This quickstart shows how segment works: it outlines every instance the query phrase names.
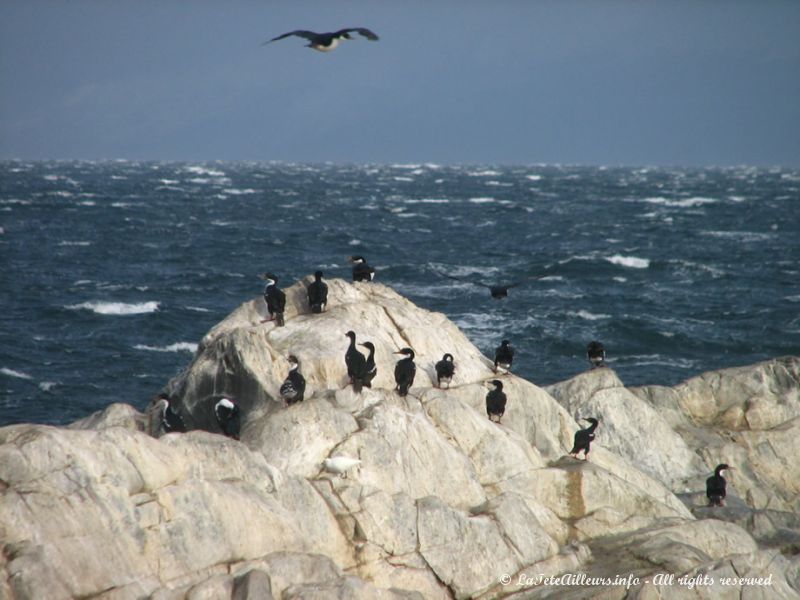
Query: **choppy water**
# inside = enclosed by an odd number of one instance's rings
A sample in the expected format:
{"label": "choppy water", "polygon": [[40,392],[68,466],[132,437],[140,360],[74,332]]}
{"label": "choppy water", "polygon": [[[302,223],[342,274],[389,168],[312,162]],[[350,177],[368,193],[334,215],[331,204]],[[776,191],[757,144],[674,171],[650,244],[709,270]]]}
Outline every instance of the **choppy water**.
{"label": "choppy water", "polygon": [[[201,335],[242,302],[261,294],[262,284],[254,275],[268,269],[280,274],[284,285],[321,267],[329,277],[350,275],[346,255],[363,253],[378,271],[378,278],[425,308],[446,313],[488,355],[503,337],[518,348],[517,373],[541,385],[568,378],[585,368],[584,346],[594,338],[605,342],[611,365],[627,384],[673,384],[702,372],[800,352],[800,171],[788,169],[645,169],[538,166],[442,167],[435,165],[351,166],[254,163],[0,162],[0,425],[24,421],[65,423],[119,400],[140,407],[189,361]],[[504,301],[491,300],[487,290],[471,282],[494,284],[522,281]]]}

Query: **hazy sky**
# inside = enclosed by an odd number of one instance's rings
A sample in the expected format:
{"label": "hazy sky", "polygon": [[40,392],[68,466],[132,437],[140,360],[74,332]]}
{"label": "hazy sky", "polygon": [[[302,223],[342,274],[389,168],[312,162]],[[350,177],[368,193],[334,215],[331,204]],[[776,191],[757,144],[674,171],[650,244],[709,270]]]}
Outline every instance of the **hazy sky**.
{"label": "hazy sky", "polygon": [[[125,0],[0,0],[0,158],[27,158],[333,161],[337,162],[560,163],[599,165],[800,165],[800,0],[618,0],[417,1]],[[359,38],[326,55],[303,47],[305,41],[293,37],[262,47],[262,41],[296,28],[326,31],[353,26],[368,26],[382,37],[377,43]]]}

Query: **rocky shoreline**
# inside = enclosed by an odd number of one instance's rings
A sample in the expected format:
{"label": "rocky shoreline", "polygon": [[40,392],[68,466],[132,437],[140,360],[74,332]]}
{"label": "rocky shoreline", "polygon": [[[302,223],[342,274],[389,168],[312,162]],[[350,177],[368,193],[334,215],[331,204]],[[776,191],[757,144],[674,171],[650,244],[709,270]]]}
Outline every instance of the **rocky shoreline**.
{"label": "rocky shoreline", "polygon": [[[262,299],[246,302],[206,334],[191,365],[164,388],[176,399],[191,433],[159,435],[156,417],[119,403],[65,428],[26,424],[0,428],[0,600],[83,598],[88,599],[427,598],[800,598],[800,357],[785,357],[750,366],[707,373],[674,387],[625,387],[611,368],[595,369],[543,389],[512,374],[502,376],[509,403],[500,424],[489,422],[484,411],[485,381],[495,377],[491,364],[444,315],[423,310],[384,285],[331,280],[327,312],[310,315],[304,299],[307,280],[287,288],[286,327],[261,322],[267,313]],[[375,344],[378,373],[372,387],[356,395],[347,384],[343,360],[348,329]],[[243,414],[241,442],[220,436],[209,399],[221,394],[237,399]],[[726,507],[707,508],[703,482],[719,461],[734,465]],[[287,355],[299,356],[307,383],[306,400],[286,408],[277,392],[288,370]],[[407,398],[393,392],[394,352],[407,345],[416,351],[417,377]],[[588,463],[568,456],[578,419],[589,415],[602,418]],[[456,371],[451,390],[436,389],[433,363],[448,352],[455,356]],[[345,478],[325,471],[322,461],[335,456],[358,458],[362,463]]]}

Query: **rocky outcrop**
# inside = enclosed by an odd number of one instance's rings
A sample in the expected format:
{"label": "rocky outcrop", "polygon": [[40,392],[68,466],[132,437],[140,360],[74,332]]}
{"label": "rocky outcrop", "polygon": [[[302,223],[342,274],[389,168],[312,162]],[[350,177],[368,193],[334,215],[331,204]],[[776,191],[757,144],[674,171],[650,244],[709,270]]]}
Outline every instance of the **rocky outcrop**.
{"label": "rocky outcrop", "polygon": [[[118,404],[66,428],[22,424],[0,429],[0,595],[1,599],[78,598],[116,599],[377,598],[625,597],[712,598],[708,589],[654,580],[655,574],[771,577],[768,586],[737,582],[723,592],[768,598],[798,598],[798,554],[791,537],[800,529],[791,517],[799,478],[788,464],[782,476],[776,467],[796,448],[790,435],[797,420],[798,359],[783,359],[672,388],[626,389],[611,369],[598,369],[544,390],[513,375],[502,376],[509,403],[500,425],[486,419],[484,381],[494,377],[490,363],[445,316],[420,309],[385,286],[331,280],[327,313],[311,316],[305,308],[303,281],[287,289],[286,326],[260,322],[267,316],[261,298],[244,304],[206,334],[190,367],[167,386],[194,432],[151,437],[159,420]],[[372,388],[356,395],[348,385],[343,358],[349,329],[375,344],[378,373]],[[728,506],[720,510],[700,507],[704,480],[715,460],[722,457],[745,473],[732,479]],[[244,411],[241,443],[219,435],[211,403],[221,393],[235,398]],[[305,401],[286,408],[277,394],[291,354],[298,356],[308,384]],[[418,375],[409,395],[402,399],[393,389],[394,352],[408,345],[417,352]],[[568,456],[578,417],[602,418],[588,463]],[[433,365],[447,351],[455,356],[456,375],[450,390],[435,389]],[[634,576],[641,580],[629,588],[611,583],[569,585],[556,578],[572,572],[600,578]],[[351,457],[361,462],[342,475],[329,472],[322,463],[333,457]],[[722,418],[736,406],[750,418]],[[764,429],[746,428],[759,414]]]}

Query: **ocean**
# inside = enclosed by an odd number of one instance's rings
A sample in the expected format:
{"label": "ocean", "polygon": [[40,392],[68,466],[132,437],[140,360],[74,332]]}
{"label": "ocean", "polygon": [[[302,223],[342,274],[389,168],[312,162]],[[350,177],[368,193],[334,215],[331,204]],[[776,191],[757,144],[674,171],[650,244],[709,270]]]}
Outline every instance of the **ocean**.
{"label": "ocean", "polygon": [[[783,168],[634,168],[531,165],[523,166],[357,165],[226,162],[190,163],[117,161],[2,161],[0,171],[0,425],[24,422],[64,424],[120,401],[140,408],[191,361],[200,337],[240,304],[262,294],[261,271],[273,271],[284,287],[320,268],[328,278],[350,276],[349,254],[362,254],[377,271],[376,278],[426,309],[446,313],[487,356],[505,338],[516,347],[515,372],[543,386],[586,370],[585,346],[595,338],[605,345],[609,364],[627,385],[672,385],[705,371],[747,364],[800,351],[800,170]],[[505,299],[494,300],[483,285],[516,284]]]}

